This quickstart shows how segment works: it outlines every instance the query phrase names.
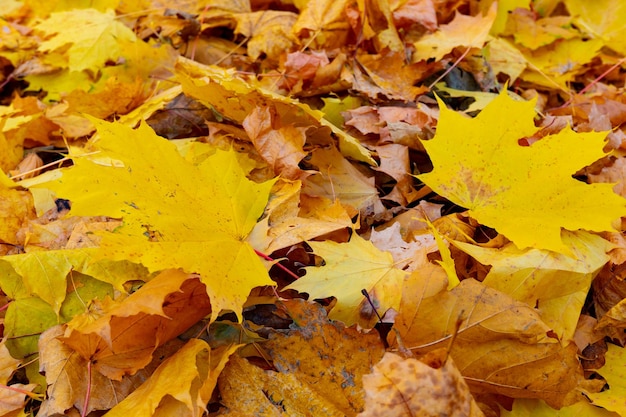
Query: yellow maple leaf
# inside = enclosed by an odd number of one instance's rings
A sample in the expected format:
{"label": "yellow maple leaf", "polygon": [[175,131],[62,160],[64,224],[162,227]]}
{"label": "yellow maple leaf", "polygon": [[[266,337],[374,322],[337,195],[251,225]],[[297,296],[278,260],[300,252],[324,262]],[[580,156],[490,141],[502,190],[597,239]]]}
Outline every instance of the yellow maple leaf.
{"label": "yellow maple leaf", "polygon": [[43,51],[54,51],[69,45],[68,54],[70,71],[81,71],[87,69],[95,71],[103,67],[107,60],[116,61],[119,57],[124,55],[125,46],[126,42],[136,42],[137,38],[131,29],[127,27],[117,19],[113,11],[103,13],[93,9],[84,9],[53,13],[49,18],[36,25],[35,29],[50,37],[40,44],[39,49]]}
{"label": "yellow maple leaf", "polygon": [[315,253],[324,259],[326,266],[306,268],[308,274],[291,284],[288,288],[308,293],[311,299],[333,296],[337,297],[337,303],[328,316],[332,319],[340,320],[349,325],[358,321],[365,326],[371,327],[376,323],[377,319],[361,291],[365,289],[373,300],[377,309],[382,315],[388,308],[399,308],[402,283],[408,273],[396,268],[391,253],[379,250],[370,242],[355,234],[348,243],[338,243],[330,241],[320,242],[308,242]]}
{"label": "yellow maple leaf", "polygon": [[603,376],[609,385],[609,389],[599,393],[587,393],[593,404],[611,411],[617,412],[621,416],[626,415],[626,403],[624,399],[626,395],[626,374],[624,364],[626,361],[626,349],[610,344],[609,343],[607,353],[605,354],[606,362],[604,366],[596,371]]}
{"label": "yellow maple leaf", "polygon": [[626,15],[626,4],[618,0],[608,0],[594,1],[593,3],[579,0],[566,0],[565,3],[567,8],[575,19],[580,28],[595,38],[601,39],[606,46],[621,54],[626,53],[626,48],[624,44],[623,39],[626,34],[626,27],[623,22]]}
{"label": "yellow maple leaf", "polygon": [[113,233],[105,234],[101,244],[100,257],[111,260],[127,260],[142,264],[152,271],[159,271],[170,268],[182,268],[186,271],[200,273],[215,313],[223,309],[239,312],[252,287],[272,284],[263,265],[246,239],[264,209],[273,182],[258,184],[247,179],[234,151],[220,151],[196,164],[187,161],[177,151],[175,145],[158,136],[144,123],[136,131],[118,123],[109,123],[92,119],[98,130],[99,138],[95,145],[101,150],[96,156],[74,157],[74,167],[64,170],[61,179],[42,185],[55,191],[58,196],[72,200],[72,215],[90,213],[123,219],[124,224]]}
{"label": "yellow maple leaf", "polygon": [[571,177],[577,170],[605,156],[603,149],[605,132],[576,133],[568,128],[554,135],[548,136],[528,147],[519,146],[518,139],[533,135],[538,129],[533,125],[534,101],[526,102],[515,101],[503,93],[495,99],[473,120],[447,109],[440,100],[441,113],[435,137],[431,140],[422,142],[433,163],[434,171],[418,176],[437,193],[455,203],[470,210],[470,215],[483,224],[494,228],[511,240],[521,249],[530,247],[564,253],[570,251],[561,239],[561,229],[599,231],[612,230],[612,221],[626,214],[626,201],[612,191],[612,184],[585,184]]}

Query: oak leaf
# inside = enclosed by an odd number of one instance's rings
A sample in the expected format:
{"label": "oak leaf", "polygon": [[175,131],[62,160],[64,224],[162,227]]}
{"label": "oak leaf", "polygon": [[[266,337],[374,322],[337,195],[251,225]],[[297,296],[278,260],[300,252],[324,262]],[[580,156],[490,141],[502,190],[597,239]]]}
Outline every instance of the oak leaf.
{"label": "oak leaf", "polygon": [[99,253],[99,257],[112,261],[124,260],[144,264],[151,272],[180,267],[187,271],[199,273],[206,286],[215,314],[223,309],[239,312],[252,287],[272,284],[262,263],[245,239],[264,210],[272,183],[257,184],[247,179],[234,152],[218,151],[196,164],[186,161],[177,151],[173,144],[158,136],[143,123],[136,131],[118,123],[108,123],[92,119],[100,134],[96,145],[100,152],[94,156],[76,157],[74,166],[64,171],[61,179],[43,185],[54,190],[58,196],[72,200],[72,215],[83,215],[89,213],[124,219],[124,224],[113,233],[104,234]]}
{"label": "oak leaf", "polygon": [[483,224],[494,228],[511,240],[521,249],[529,247],[567,253],[568,249],[561,239],[561,229],[573,230],[584,229],[594,231],[612,230],[611,222],[626,213],[625,200],[613,193],[610,184],[597,184],[587,185],[570,177],[579,169],[604,156],[603,146],[605,134],[598,132],[576,133],[569,129],[548,136],[528,147],[519,146],[518,140],[532,135],[538,130],[532,122],[535,113],[533,102],[517,102],[504,93],[494,99],[475,119],[469,119],[446,108],[440,100],[441,114],[435,138],[422,142],[433,162],[434,171],[417,176],[439,194],[470,210],[470,215]]}
{"label": "oak leaf", "polygon": [[338,243],[330,241],[320,242],[307,242],[312,248],[315,254],[323,258],[325,262],[324,266],[307,268],[307,274],[287,287],[302,292],[308,293],[311,299],[322,298],[333,296],[337,297],[337,303],[328,316],[332,319],[340,320],[349,325],[357,322],[366,327],[373,327],[378,320],[361,291],[365,289],[373,300],[376,308],[382,313],[390,308],[399,309],[402,283],[407,275],[405,271],[398,269],[391,254],[377,249],[373,244],[354,233],[348,243]]}
{"label": "oak leaf", "polygon": [[472,396],[466,383],[451,358],[446,358],[447,354],[445,350],[440,350],[430,353],[427,363],[413,358],[403,358],[393,353],[387,352],[379,363],[374,365],[372,373],[363,376],[363,383],[365,391],[365,411],[357,416],[361,417],[373,417],[385,415],[392,416],[413,416],[434,417],[443,415],[453,417],[480,417],[484,416]]}

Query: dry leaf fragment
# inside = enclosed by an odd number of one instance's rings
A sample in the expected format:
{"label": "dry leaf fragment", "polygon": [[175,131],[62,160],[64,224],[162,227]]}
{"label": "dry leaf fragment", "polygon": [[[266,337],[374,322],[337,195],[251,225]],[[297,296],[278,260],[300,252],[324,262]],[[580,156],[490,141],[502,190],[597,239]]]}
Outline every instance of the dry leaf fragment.
{"label": "dry leaf fragment", "polygon": [[443,415],[453,417],[480,417],[484,416],[474,400],[465,381],[451,358],[446,359],[447,353],[444,349],[430,353],[430,359],[434,355],[438,356],[440,363],[431,365],[412,358],[403,358],[395,354],[388,352],[383,356],[382,360],[373,367],[373,372],[363,376],[363,383],[366,395],[365,411],[357,416],[362,417],[393,416],[404,416],[437,417]]}

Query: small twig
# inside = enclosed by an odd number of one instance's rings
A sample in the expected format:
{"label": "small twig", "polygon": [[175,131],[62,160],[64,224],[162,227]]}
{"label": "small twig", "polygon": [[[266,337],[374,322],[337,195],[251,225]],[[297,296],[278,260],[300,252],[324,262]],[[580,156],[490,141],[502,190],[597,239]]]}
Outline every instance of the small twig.
{"label": "small twig", "polygon": [[626,57],[624,57],[604,72],[585,87],[581,91],[574,95],[572,95],[570,99],[562,105],[554,110],[564,108],[568,106],[572,103],[574,99],[577,95],[581,95],[588,91],[592,87],[605,77],[611,72],[617,68],[626,61]]}
{"label": "small twig", "polygon": [[378,318],[379,321],[382,325],[383,321],[382,318],[378,312],[366,289],[362,289],[361,292],[367,300],[370,305]]}
{"label": "small twig", "polygon": [[455,61],[451,67],[447,69],[447,70],[428,86],[429,91],[431,89],[440,81],[454,69],[461,61],[461,60],[465,58],[469,52],[471,48],[472,47],[468,47],[459,58]]}

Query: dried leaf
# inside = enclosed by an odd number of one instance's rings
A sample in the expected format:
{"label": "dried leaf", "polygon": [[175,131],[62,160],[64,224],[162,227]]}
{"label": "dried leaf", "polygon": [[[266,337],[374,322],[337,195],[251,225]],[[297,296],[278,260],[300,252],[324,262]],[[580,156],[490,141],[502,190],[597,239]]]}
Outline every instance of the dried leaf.
{"label": "dried leaf", "polygon": [[410,358],[404,359],[397,355],[389,352],[385,353],[381,361],[373,366],[373,372],[364,376],[363,381],[366,394],[366,400],[365,411],[357,415],[361,417],[370,417],[386,415],[391,416],[415,416],[434,417],[444,415],[452,417],[480,417],[484,416],[475,402],[463,377],[455,366],[452,359],[445,359],[446,351],[438,351],[440,358],[440,362],[432,365]]}
{"label": "dried leaf", "polygon": [[166,270],[157,276],[121,302],[110,302],[102,305],[102,311],[90,312],[75,317],[69,322],[63,342],[80,354],[83,358],[94,362],[94,368],[99,372],[114,380],[120,380],[125,374],[132,375],[149,363],[156,348],[182,333],[211,312],[211,306],[203,284],[195,277],[176,270]]}

